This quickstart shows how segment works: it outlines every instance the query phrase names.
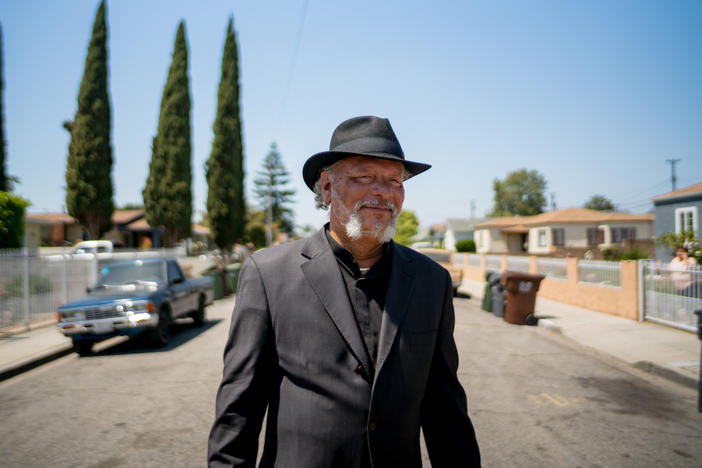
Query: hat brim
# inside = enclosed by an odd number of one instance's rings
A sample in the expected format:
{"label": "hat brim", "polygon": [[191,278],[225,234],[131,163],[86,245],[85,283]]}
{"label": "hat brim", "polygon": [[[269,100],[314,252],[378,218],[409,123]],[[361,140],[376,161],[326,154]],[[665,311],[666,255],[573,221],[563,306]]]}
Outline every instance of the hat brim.
{"label": "hat brim", "polygon": [[310,190],[314,190],[314,186],[320,176],[322,169],[343,159],[360,156],[371,157],[394,161],[402,163],[409,174],[409,178],[413,177],[431,168],[431,165],[402,159],[395,155],[381,152],[357,153],[353,152],[325,151],[316,154],[307,159],[303,167],[303,179]]}

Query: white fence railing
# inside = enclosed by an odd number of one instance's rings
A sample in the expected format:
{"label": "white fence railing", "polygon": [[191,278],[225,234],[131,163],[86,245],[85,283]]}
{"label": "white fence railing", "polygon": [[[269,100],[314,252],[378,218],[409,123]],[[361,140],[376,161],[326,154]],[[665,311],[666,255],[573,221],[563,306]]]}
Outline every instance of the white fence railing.
{"label": "white fence railing", "polygon": [[144,256],[177,256],[183,254],[181,249],[165,249],[150,251],[122,252],[110,254],[88,254],[72,255],[58,254],[41,257],[36,251],[19,249],[0,250],[0,329],[24,324],[28,326],[32,323],[53,319],[58,308],[63,303],[84,296],[87,288],[94,284],[102,267],[115,261]]}
{"label": "white fence railing", "polygon": [[641,296],[643,300],[643,319],[662,323],[695,332],[697,329],[697,318],[693,311],[702,310],[702,269],[698,266],[690,267],[686,269],[672,269],[668,265],[658,264],[654,261],[642,261],[641,273],[643,278],[639,286],[643,288]]}
{"label": "white fence railing", "polygon": [[567,280],[567,261],[563,258],[547,258],[539,257],[537,260],[537,272],[543,275],[549,279]]}
{"label": "white fence railing", "polygon": [[620,288],[621,286],[621,266],[620,262],[579,260],[578,263],[578,280],[582,283],[594,284],[600,286]]}
{"label": "white fence railing", "polygon": [[493,271],[497,272],[501,271],[502,259],[502,255],[486,255],[486,271]]}
{"label": "white fence railing", "polygon": [[529,257],[519,256],[507,256],[506,261],[507,270],[521,272],[525,273],[529,273],[529,264],[530,262]]}
{"label": "white fence railing", "polygon": [[479,268],[480,266],[481,258],[479,254],[473,254],[475,253],[471,254],[468,254],[468,266],[474,268]]}

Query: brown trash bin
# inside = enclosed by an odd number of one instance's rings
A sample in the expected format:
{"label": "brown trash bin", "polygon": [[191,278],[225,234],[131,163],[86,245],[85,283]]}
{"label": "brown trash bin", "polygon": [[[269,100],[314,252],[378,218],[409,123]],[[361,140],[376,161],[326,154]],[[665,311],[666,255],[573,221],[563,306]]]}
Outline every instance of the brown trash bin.
{"label": "brown trash bin", "polygon": [[508,271],[504,271],[501,278],[501,282],[505,290],[505,304],[504,308],[503,319],[509,323],[524,325],[534,325],[536,321],[533,316],[536,296],[541,281],[546,276],[539,274],[529,274],[520,272]]}

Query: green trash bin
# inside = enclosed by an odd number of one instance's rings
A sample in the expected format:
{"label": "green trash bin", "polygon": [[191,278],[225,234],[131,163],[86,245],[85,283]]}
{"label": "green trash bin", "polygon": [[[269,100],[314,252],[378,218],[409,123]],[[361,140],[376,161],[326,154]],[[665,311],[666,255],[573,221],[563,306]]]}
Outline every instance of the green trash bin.
{"label": "green trash bin", "polygon": [[227,271],[227,278],[229,282],[230,290],[232,294],[236,294],[237,290],[238,278],[239,272],[241,268],[241,263],[234,263],[226,266]]}
{"label": "green trash bin", "polygon": [[212,270],[205,275],[210,277],[212,282],[213,288],[213,299],[216,300],[221,299],[223,296],[222,284],[220,272],[216,270]]}

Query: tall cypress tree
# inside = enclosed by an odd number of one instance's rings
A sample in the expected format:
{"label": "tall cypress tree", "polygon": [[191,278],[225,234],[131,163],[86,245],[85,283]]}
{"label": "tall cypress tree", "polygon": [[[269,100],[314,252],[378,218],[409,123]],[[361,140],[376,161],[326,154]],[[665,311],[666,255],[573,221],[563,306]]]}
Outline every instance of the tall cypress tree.
{"label": "tall cypress tree", "polygon": [[97,238],[111,227],[111,217],[114,209],[113,200],[111,129],[111,112],[108,91],[106,6],[103,0],[97,9],[78,97],[78,108],[70,128],[71,138],[69,146],[66,173],[66,206],[70,215],[77,219],[88,232],[91,238]]}
{"label": "tall cypress tree", "polygon": [[189,88],[187,46],[184,23],[181,19],[177,30],[171,64],[162,97],[157,133],[153,140],[150,169],[143,195],[146,219],[151,226],[165,228],[167,241],[170,245],[191,234],[192,199],[191,184],[192,180],[191,157],[191,134],[190,113],[191,105]]}
{"label": "tall cypress tree", "polygon": [[238,54],[236,38],[233,28],[233,20],[230,16],[226,34],[221,67],[221,78],[218,91],[218,104],[216,117],[213,126],[214,136],[211,153],[206,165],[206,175],[208,186],[207,209],[210,229],[217,245],[227,252],[235,242],[242,240],[244,232],[246,211],[244,193],[243,147],[240,116]]}
{"label": "tall cypress tree", "polygon": [[3,58],[2,35],[2,28],[0,24],[0,191],[5,191],[10,192],[10,182],[8,179],[6,164],[6,144],[4,130],[4,101]]}

